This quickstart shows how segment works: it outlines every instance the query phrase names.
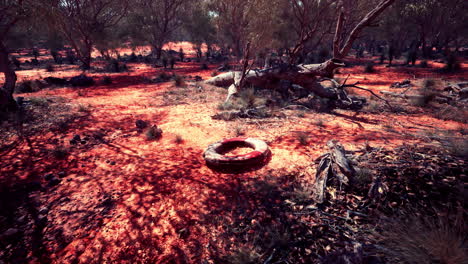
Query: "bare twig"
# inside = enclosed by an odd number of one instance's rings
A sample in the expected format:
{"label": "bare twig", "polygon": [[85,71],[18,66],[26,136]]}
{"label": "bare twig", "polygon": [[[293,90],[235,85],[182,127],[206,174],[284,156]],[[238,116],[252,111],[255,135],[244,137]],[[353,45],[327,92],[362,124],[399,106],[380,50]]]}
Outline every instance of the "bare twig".
{"label": "bare twig", "polygon": [[343,87],[349,87],[358,89],[366,91],[370,93],[377,98],[383,101],[393,110],[393,108],[389,101],[381,97],[372,91],[372,90],[358,86],[356,85],[360,83],[358,81],[357,83],[349,85],[343,85]]}

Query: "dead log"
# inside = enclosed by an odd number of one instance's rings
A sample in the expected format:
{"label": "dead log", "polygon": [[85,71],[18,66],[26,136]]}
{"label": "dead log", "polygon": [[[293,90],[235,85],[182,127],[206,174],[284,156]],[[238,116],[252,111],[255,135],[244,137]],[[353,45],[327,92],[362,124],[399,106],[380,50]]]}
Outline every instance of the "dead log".
{"label": "dead log", "polygon": [[327,143],[327,145],[329,152],[322,156],[317,170],[316,177],[316,181],[313,187],[313,199],[318,203],[323,203],[324,199],[324,193],[328,182],[332,181],[336,179],[340,189],[350,184],[355,174],[355,171],[351,163],[345,154],[345,149],[337,140],[332,140]]}
{"label": "dead log", "polygon": [[[330,60],[321,64],[297,65],[281,65],[272,68],[260,70],[256,69],[247,71],[244,78],[245,84],[268,89],[276,89],[279,85],[280,81],[285,80],[305,88],[309,92],[325,98],[334,99],[338,99],[338,90],[322,86],[317,80],[317,76],[326,77],[331,77],[333,74],[333,70],[344,66],[343,62],[339,60]],[[237,76],[241,76],[242,72],[227,72],[214,77],[204,82],[208,84],[223,87],[227,87],[233,85]],[[234,92],[234,89],[231,89],[230,93]]]}

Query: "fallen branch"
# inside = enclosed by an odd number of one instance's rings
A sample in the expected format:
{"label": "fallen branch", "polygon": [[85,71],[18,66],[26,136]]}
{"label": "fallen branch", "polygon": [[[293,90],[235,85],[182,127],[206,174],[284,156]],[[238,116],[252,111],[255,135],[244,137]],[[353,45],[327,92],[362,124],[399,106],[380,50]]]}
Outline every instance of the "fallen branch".
{"label": "fallen branch", "polygon": [[366,91],[370,93],[377,98],[383,101],[393,110],[393,108],[389,101],[379,96],[371,90],[369,89],[357,86],[358,83],[359,85],[359,82],[356,83],[351,85],[343,85],[343,87],[347,87],[354,88]]}

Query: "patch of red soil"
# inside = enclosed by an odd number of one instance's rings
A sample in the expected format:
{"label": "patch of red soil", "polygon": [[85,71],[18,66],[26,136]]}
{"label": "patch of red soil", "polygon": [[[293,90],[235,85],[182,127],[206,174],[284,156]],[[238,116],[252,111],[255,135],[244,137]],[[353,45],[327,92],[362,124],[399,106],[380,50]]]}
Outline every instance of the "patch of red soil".
{"label": "patch of red soil", "polygon": [[[415,134],[436,129],[449,130],[468,128],[466,124],[440,120],[427,113],[408,115],[387,112],[379,114],[361,113],[356,116],[351,111],[339,111],[335,114],[307,112],[301,118],[292,110],[285,111],[287,118],[274,118],[262,120],[240,120],[232,122],[214,120],[210,117],[218,112],[217,105],[225,98],[226,92],[223,88],[205,87],[200,93],[197,87],[177,88],[171,83],[147,84],[143,78],[155,78],[162,70],[139,64],[130,64],[132,72],[108,74],[114,80],[112,85],[97,85],[86,88],[56,88],[21,96],[60,96],[82,105],[89,105],[90,111],[88,118],[77,124],[71,124],[71,128],[65,135],[39,134],[30,139],[36,146],[59,139],[72,150],[66,160],[44,159],[36,160],[34,174],[66,172],[66,176],[60,185],[43,194],[40,198],[41,203],[49,207],[48,223],[44,233],[46,250],[53,263],[93,263],[110,262],[133,263],[143,262],[162,263],[198,263],[209,257],[210,229],[215,227],[214,220],[219,213],[216,209],[219,204],[226,204],[234,195],[228,190],[239,180],[268,173],[275,170],[302,170],[312,182],[315,171],[314,160],[325,152],[327,140],[337,139],[349,150],[361,149],[368,143],[375,147],[392,148],[405,144],[418,144],[422,142]],[[242,126],[247,136],[268,141],[272,154],[271,162],[258,171],[235,175],[216,173],[205,166],[202,153],[209,144],[235,135],[237,126]],[[350,74],[349,83],[360,81],[361,85],[374,91],[388,90],[391,83],[416,76],[441,77],[430,69],[401,69],[377,66],[377,74],[364,74],[361,67],[346,68],[341,71],[342,78]],[[200,70],[199,63],[183,63],[166,72],[208,78],[213,70]],[[134,125],[139,118],[163,129],[163,138],[150,142]],[[74,135],[92,135],[101,134],[103,141],[89,148],[79,148],[68,143]],[[38,74],[45,76],[71,77],[81,72],[75,68],[51,73],[35,70],[17,72],[21,79],[34,78]],[[179,104],[168,105],[164,100],[168,92],[178,89],[188,89],[188,96]],[[24,146],[1,158],[11,163],[20,162],[27,154],[28,147]],[[9,171],[11,177],[32,177],[30,170],[20,170],[15,172]],[[296,132],[307,133],[309,146],[300,145]],[[456,75],[443,75],[447,79],[462,79],[467,77],[464,72]],[[101,78],[103,73],[87,73],[91,76]],[[175,137],[183,138],[183,144],[176,143]]]}

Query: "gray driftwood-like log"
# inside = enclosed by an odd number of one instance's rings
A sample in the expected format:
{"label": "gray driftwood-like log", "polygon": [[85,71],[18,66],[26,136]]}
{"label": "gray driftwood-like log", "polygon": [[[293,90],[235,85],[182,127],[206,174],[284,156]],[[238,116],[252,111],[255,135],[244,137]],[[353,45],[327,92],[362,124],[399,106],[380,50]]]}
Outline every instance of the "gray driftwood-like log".
{"label": "gray driftwood-like log", "polygon": [[328,182],[336,179],[339,185],[339,188],[349,185],[355,175],[355,171],[350,161],[345,155],[345,149],[337,140],[332,140],[327,143],[327,145],[329,152],[322,156],[319,165],[317,169],[315,186],[314,184],[313,189],[313,199],[318,203],[323,203],[325,190]]}
{"label": "gray driftwood-like log", "polygon": [[[335,88],[325,87],[319,83],[317,77],[332,77],[335,69],[345,66],[343,62],[339,60],[330,60],[320,64],[297,65],[291,66],[285,65],[281,65],[267,69],[259,70],[249,70],[245,75],[245,84],[268,89],[276,89],[278,86],[281,80],[286,80],[292,83],[303,87],[312,93],[325,98],[334,99],[338,99],[338,92]],[[207,84],[223,87],[227,87],[233,85],[235,82],[235,77],[240,75],[240,72],[227,72],[214,77],[206,81]]]}

